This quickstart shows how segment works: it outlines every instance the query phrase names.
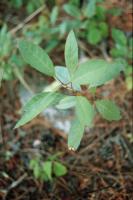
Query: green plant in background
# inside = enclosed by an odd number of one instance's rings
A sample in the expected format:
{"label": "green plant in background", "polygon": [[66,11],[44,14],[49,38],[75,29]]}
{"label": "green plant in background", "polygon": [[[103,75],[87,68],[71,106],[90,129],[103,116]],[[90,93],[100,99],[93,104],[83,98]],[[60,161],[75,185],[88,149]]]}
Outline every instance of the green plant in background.
{"label": "green plant in background", "polygon": [[31,13],[41,6],[43,5],[44,1],[45,0],[36,0],[38,1],[34,0],[9,0],[10,5],[15,8],[18,9],[22,7],[23,6],[25,6],[28,13]]}
{"label": "green plant in background", "polygon": [[[84,32],[83,34],[80,30],[79,35],[79,36],[85,38],[88,42],[89,43],[93,45],[96,45],[103,40],[108,36],[108,25],[106,22],[106,10],[103,5],[97,4],[98,3],[103,1],[95,0],[93,1],[89,1],[87,4],[83,5],[82,9],[78,9],[77,5],[70,3],[65,4],[63,7],[66,13],[75,18],[75,19],[72,24],[72,20],[68,22],[67,22],[70,27],[70,29],[74,28],[82,30],[84,30]],[[66,23],[65,21],[64,23]]]}
{"label": "green plant in background", "polygon": [[57,160],[56,156],[55,155],[50,157],[45,161],[44,161],[38,157],[30,160],[29,167],[32,171],[33,169],[33,173],[35,177],[36,178],[42,181],[52,181],[53,179],[53,177],[60,177],[66,175],[67,171],[67,170],[66,166],[61,163],[61,162]]}
{"label": "green plant in background", "polygon": [[[3,77],[4,76],[4,79],[10,79],[12,75],[11,68],[9,67],[9,63],[7,61],[9,56],[10,56],[12,48],[12,42],[11,37],[7,30],[7,26],[5,25],[1,28],[0,33],[0,73],[1,71],[0,76],[0,83]],[[4,75],[4,71],[6,71],[5,75]]]}
{"label": "green plant in background", "polygon": [[100,86],[111,80],[115,77],[119,75],[120,71],[124,70],[122,63],[118,61],[112,62],[108,62],[104,60],[100,59],[91,59],[85,62],[80,64],[78,61],[78,47],[76,39],[73,31],[71,31],[68,36],[66,41],[65,50],[65,60],[66,66],[55,66],[50,58],[44,50],[36,45],[28,41],[22,40],[19,41],[19,50],[25,61],[29,64],[34,68],[44,74],[52,77],[59,81],[61,86],[66,87],[68,91],[68,95],[61,93],[57,91],[60,88],[56,88],[56,91],[55,90],[48,92],[43,92],[36,95],[24,106],[23,111],[23,115],[16,125],[15,128],[19,127],[30,121],[45,109],[50,106],[57,106],[58,109],[68,109],[75,106],[75,118],[72,122],[72,126],[68,135],[68,147],[73,150],[77,149],[83,136],[84,130],[86,126],[92,126],[93,120],[98,110],[102,117],[110,121],[115,120],[119,120],[121,117],[119,109],[115,104],[115,103],[109,100],[98,99],[93,102],[91,102],[83,95],[81,86],[84,85],[89,86],[89,89]]}
{"label": "green plant in background", "polygon": [[85,13],[85,14],[88,18],[88,21],[86,29],[87,30],[86,35],[87,39],[90,44],[95,45],[102,41],[103,39],[107,38],[108,34],[108,24],[106,22],[106,8],[105,10],[104,6],[98,5],[96,0],[92,1],[90,1],[86,9],[84,9]]}
{"label": "green plant in background", "polygon": [[[43,42],[44,44],[45,42],[45,51],[48,53],[52,50],[59,44],[60,38],[58,35],[59,35],[60,31],[54,24],[56,20],[56,18],[52,16],[55,11],[55,9],[58,7],[54,7],[52,12],[50,16],[51,17],[47,17],[42,15],[39,17],[37,22],[33,24],[29,25],[27,25],[23,28],[22,33],[23,33],[23,37],[34,41],[34,43],[39,44]],[[54,19],[54,20],[52,19],[53,17]]]}
{"label": "green plant in background", "polygon": [[129,40],[126,36],[124,32],[118,29],[114,28],[112,30],[112,37],[115,43],[113,48],[112,48],[110,52],[112,56],[117,58],[118,57],[124,58],[126,59],[130,59],[131,61],[132,57],[132,48],[133,38],[130,37]]}
{"label": "green plant in background", "polygon": [[18,55],[17,48],[15,45],[16,44],[13,38],[8,30],[6,25],[5,25],[1,28],[0,33],[0,87],[1,85],[1,81],[3,80],[8,81],[12,80],[16,78],[23,84],[25,88],[31,92],[31,90],[25,81],[23,77],[23,73],[25,64],[23,59],[22,59],[20,55]]}
{"label": "green plant in background", "polygon": [[124,63],[125,61],[125,65],[126,67],[125,71],[127,87],[130,91],[132,88],[132,66],[128,63],[131,63],[132,57],[132,52],[133,52],[132,48],[133,42],[133,38],[127,38],[123,31],[119,30],[120,29],[113,28],[112,31],[112,37],[114,41],[114,46],[110,51],[111,56],[115,58],[120,58]]}

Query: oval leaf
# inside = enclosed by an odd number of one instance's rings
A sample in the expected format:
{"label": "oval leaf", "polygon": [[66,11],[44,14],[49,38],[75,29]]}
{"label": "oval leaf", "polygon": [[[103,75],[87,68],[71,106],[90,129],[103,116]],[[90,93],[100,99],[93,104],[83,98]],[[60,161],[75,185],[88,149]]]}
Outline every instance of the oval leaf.
{"label": "oval leaf", "polygon": [[72,123],[68,136],[68,148],[71,150],[76,150],[79,146],[84,133],[84,128],[83,124],[81,124],[78,118],[76,119],[72,122]]}
{"label": "oval leaf", "polygon": [[54,174],[58,177],[65,175],[67,172],[67,168],[62,164],[56,161],[54,161],[53,166],[53,170]]}
{"label": "oval leaf", "polygon": [[52,162],[51,161],[47,161],[43,163],[42,166],[43,172],[47,175],[48,179],[48,180],[52,180]]}
{"label": "oval leaf", "polygon": [[90,126],[94,117],[95,113],[95,111],[93,107],[86,98],[81,96],[77,96],[76,99],[76,115],[80,122],[83,126]]}
{"label": "oval leaf", "polygon": [[66,67],[56,66],[55,69],[55,75],[58,80],[62,83],[64,84],[68,84],[70,81],[70,77],[68,69]]}
{"label": "oval leaf", "polygon": [[94,87],[99,86],[105,83],[106,82],[111,80],[119,74],[124,68],[122,63],[118,61],[114,62],[108,62],[104,60],[100,59],[93,59],[81,64],[75,73],[73,79],[73,83],[76,83],[82,85],[89,84],[89,87]]}
{"label": "oval leaf", "polygon": [[38,94],[31,99],[25,106],[23,109],[24,113],[22,117],[18,122],[15,127],[16,128],[17,128],[25,124],[30,121],[45,109],[50,106],[57,104],[62,97],[64,97],[64,96],[58,93],[50,92],[51,93],[47,92],[43,92],[43,93]]}
{"label": "oval leaf", "polygon": [[71,4],[65,4],[63,7],[64,10],[66,10],[64,11],[70,15],[70,16],[79,18],[79,20],[81,16],[80,12],[81,13],[79,9],[75,6]]}
{"label": "oval leaf", "polygon": [[59,103],[56,107],[56,108],[61,109],[67,109],[75,106],[76,102],[76,97],[74,96],[66,96],[68,97],[64,97]]}
{"label": "oval leaf", "polygon": [[120,45],[125,46],[127,45],[127,39],[124,33],[124,32],[121,31],[121,30],[113,28],[112,31],[112,38],[114,39],[115,43]]}
{"label": "oval leaf", "polygon": [[86,8],[85,9],[85,15],[90,18],[94,16],[96,12],[96,0],[92,0],[91,2],[90,0]]}
{"label": "oval leaf", "polygon": [[72,77],[78,65],[78,48],[77,43],[74,32],[72,31],[71,30],[67,38],[65,46],[65,62],[68,69],[70,73],[71,78]]}
{"label": "oval leaf", "polygon": [[22,40],[20,40],[19,43],[19,48],[20,52],[22,55],[26,63],[30,64],[32,67],[41,72],[45,74],[50,76],[54,76],[54,67],[52,62],[48,55],[47,55],[43,49],[36,45],[28,41]]}
{"label": "oval leaf", "polygon": [[51,13],[50,17],[50,21],[53,26],[55,24],[58,17],[59,12],[59,8],[56,6],[54,6]]}
{"label": "oval leaf", "polygon": [[117,107],[115,103],[109,100],[100,100],[96,101],[96,106],[99,112],[102,116],[104,118],[110,121],[115,120],[120,120],[121,117],[119,108]]}

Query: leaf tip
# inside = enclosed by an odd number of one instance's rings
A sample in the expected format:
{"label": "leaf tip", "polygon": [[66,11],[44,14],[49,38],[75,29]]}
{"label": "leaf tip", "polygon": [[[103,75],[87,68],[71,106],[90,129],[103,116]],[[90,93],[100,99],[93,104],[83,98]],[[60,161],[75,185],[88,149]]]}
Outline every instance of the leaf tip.
{"label": "leaf tip", "polygon": [[17,123],[13,128],[14,130],[18,128]]}
{"label": "leaf tip", "polygon": [[68,39],[70,37],[74,37],[75,39],[75,34],[73,29],[71,29],[68,35]]}
{"label": "leaf tip", "polygon": [[16,129],[23,125],[21,122],[21,120],[19,120],[16,124],[14,128],[12,129]]}
{"label": "leaf tip", "polygon": [[67,148],[71,151],[75,151],[77,150],[73,147],[69,147]]}

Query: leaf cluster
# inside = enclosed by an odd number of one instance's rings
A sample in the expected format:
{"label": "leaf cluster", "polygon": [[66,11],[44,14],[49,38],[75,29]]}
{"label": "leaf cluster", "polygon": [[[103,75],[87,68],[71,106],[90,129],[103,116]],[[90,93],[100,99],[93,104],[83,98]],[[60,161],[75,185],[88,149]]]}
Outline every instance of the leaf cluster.
{"label": "leaf cluster", "polygon": [[85,85],[91,89],[92,88],[101,86],[111,80],[115,77],[118,76],[121,71],[124,70],[122,63],[117,61],[113,62],[108,62],[104,60],[100,59],[91,59],[85,62],[80,64],[78,60],[78,46],[76,38],[74,32],[71,30],[66,40],[65,49],[65,60],[66,66],[59,67],[55,66],[52,61],[48,55],[43,49],[36,45],[28,41],[22,40],[19,41],[19,50],[25,61],[27,63],[37,70],[44,74],[52,77],[59,81],[62,86],[67,88],[69,92],[71,91],[70,95],[63,94],[57,91],[43,92],[34,96],[25,106],[23,110],[23,115],[16,125],[16,129],[17,128],[23,125],[31,120],[35,117],[45,109],[50,106],[55,106],[59,109],[67,109],[73,107],[75,108],[75,118],[72,122],[72,126],[68,135],[68,147],[71,149],[77,149],[79,145],[83,135],[85,127],[87,126],[91,127],[95,116],[98,110],[102,117],[110,121],[115,120],[119,120],[121,117],[119,109],[115,104],[115,103],[109,100],[103,100],[99,99],[94,101],[93,103],[89,101],[86,97],[82,95],[82,86]]}
{"label": "leaf cluster", "polygon": [[54,177],[59,177],[63,176],[67,173],[67,169],[65,165],[64,165],[59,161],[57,161],[55,156],[53,157],[49,157],[48,160],[44,161],[40,160],[42,159],[36,158],[30,160],[29,167],[33,172],[34,177],[42,181],[52,181]]}

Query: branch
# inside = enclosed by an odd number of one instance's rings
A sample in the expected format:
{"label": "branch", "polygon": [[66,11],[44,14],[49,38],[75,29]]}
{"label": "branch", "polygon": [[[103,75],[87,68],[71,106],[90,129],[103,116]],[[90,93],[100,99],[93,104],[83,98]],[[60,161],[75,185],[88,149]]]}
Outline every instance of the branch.
{"label": "branch", "polygon": [[14,34],[19,30],[23,28],[25,24],[26,24],[30,21],[37,15],[45,8],[45,5],[44,5],[39,8],[34,12],[32,14],[25,18],[23,22],[19,24],[14,28],[9,31],[11,32],[9,33]]}

